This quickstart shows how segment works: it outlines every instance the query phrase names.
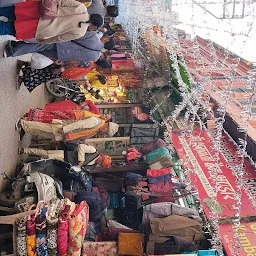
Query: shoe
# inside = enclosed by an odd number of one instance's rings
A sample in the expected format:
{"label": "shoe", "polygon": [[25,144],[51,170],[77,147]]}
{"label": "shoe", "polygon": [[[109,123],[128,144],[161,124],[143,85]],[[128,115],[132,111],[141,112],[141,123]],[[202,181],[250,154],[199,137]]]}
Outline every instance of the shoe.
{"label": "shoe", "polygon": [[21,128],[19,132],[19,141],[21,142],[24,136],[25,136],[25,132],[23,128]]}
{"label": "shoe", "polygon": [[23,154],[24,153],[24,149],[22,148],[18,148],[18,154]]}
{"label": "shoe", "polygon": [[23,81],[23,80],[21,76],[17,74],[16,83],[16,89],[19,90]]}
{"label": "shoe", "polygon": [[15,128],[18,132],[19,131],[22,129],[21,120],[20,118],[15,124]]}
{"label": "shoe", "polygon": [[14,52],[13,51],[13,46],[14,48],[17,44],[17,42],[15,41],[9,40],[5,45],[3,53],[3,57],[5,58],[10,57],[12,56]]}

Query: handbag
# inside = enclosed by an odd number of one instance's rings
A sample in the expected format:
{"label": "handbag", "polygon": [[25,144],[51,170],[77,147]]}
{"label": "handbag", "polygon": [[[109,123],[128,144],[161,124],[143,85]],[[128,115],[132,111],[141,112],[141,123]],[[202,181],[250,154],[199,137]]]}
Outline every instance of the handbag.
{"label": "handbag", "polygon": [[57,4],[57,0],[41,0],[40,6],[41,16],[44,19],[55,19],[57,16],[58,7]]}

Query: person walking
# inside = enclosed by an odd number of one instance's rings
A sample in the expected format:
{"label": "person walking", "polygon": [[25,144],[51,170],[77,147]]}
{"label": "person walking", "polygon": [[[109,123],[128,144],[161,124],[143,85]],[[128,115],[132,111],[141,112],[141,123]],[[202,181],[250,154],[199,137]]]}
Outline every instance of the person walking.
{"label": "person walking", "polygon": [[[109,49],[114,48],[114,43],[112,39],[112,45],[109,45],[110,37],[105,35],[104,37],[102,33],[92,32],[87,32],[84,36],[78,39],[67,42],[46,44],[33,43],[29,43],[22,41],[9,41],[5,48],[4,53],[4,57],[14,57],[19,56],[30,53],[40,53],[47,57],[55,59],[59,61],[82,61],[86,62],[91,61],[97,61],[96,64],[98,65],[102,64],[99,62],[108,62],[102,60],[98,61],[101,56],[101,51],[107,43]],[[108,67],[111,68],[111,66]]]}

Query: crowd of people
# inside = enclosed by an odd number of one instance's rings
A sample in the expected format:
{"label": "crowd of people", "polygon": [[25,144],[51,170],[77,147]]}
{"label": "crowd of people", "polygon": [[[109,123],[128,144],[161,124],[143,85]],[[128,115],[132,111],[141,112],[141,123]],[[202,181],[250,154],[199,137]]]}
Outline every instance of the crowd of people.
{"label": "crowd of people", "polygon": [[[74,80],[84,76],[84,87],[89,88],[99,84],[106,85],[106,77],[101,75],[100,71],[111,68],[111,58],[107,51],[115,49],[115,42],[113,36],[120,29],[120,25],[104,23],[104,16],[118,17],[118,7],[114,5],[107,5],[103,0],[93,0],[89,1],[79,0],[43,0],[39,1],[27,0],[3,0],[0,4],[0,35],[13,35],[17,40],[9,40],[6,44],[3,53],[4,57],[17,57],[25,54],[32,53],[31,61],[17,60],[17,90],[23,85],[31,92],[38,86],[59,77],[69,80]],[[30,109],[27,114],[17,121],[16,126],[21,141],[26,133],[49,139],[55,143],[59,143],[61,150],[52,150],[32,148],[20,148],[19,153],[34,155],[45,158],[53,158],[81,165],[95,165],[99,164],[105,167],[111,167],[111,158],[98,152],[94,147],[84,144],[84,139],[100,134],[112,137],[118,130],[118,124],[111,122],[111,115],[101,115],[99,109],[89,99],[79,105],[69,100],[63,101],[47,104],[44,109]],[[67,157],[66,151],[76,151],[76,157],[71,159]]]}

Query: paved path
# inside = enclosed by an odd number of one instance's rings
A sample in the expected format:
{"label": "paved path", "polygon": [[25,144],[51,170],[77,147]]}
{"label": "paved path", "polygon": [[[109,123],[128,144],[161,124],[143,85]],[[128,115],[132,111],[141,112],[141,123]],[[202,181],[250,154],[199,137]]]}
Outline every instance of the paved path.
{"label": "paved path", "polygon": [[[7,40],[13,38],[10,36],[0,36],[0,134],[1,138],[0,145],[0,173],[4,171],[11,175],[14,171],[19,158],[17,152],[19,145],[18,134],[15,130],[15,123],[19,118],[21,116],[31,108],[35,108],[37,107],[42,108],[48,100],[48,96],[42,84],[31,93],[23,86],[18,91],[16,88],[16,64],[17,58],[10,58],[4,59],[2,56],[4,45]],[[3,186],[3,176],[0,176],[0,191]],[[30,60],[30,55],[27,55],[20,58],[24,60]],[[29,143],[29,136],[25,135],[25,143]]]}

